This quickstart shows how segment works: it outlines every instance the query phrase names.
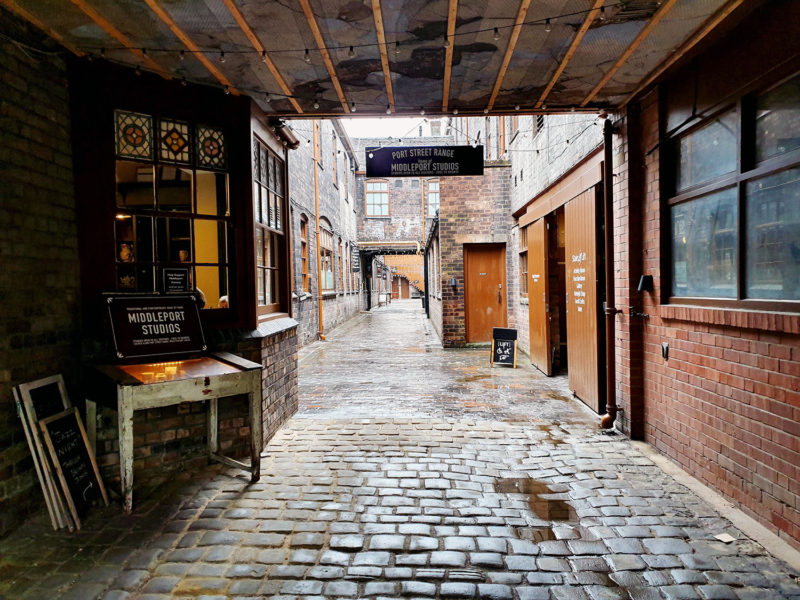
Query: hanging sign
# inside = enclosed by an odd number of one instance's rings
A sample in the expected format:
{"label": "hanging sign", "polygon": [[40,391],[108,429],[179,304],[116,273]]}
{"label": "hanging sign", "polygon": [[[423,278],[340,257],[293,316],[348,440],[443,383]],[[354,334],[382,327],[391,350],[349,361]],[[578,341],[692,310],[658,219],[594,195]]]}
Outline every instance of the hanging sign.
{"label": "hanging sign", "polygon": [[183,296],[113,296],[106,298],[107,302],[113,339],[118,358],[123,359],[149,357],[156,355],[171,355],[200,353],[207,349],[201,325],[196,297],[190,295]]}
{"label": "hanging sign", "polygon": [[468,146],[427,146],[366,148],[366,177],[437,177],[450,176],[483,175],[483,146],[474,147]]}
{"label": "hanging sign", "polygon": [[351,252],[352,250],[351,259],[351,272],[360,272],[360,256],[358,247],[354,246],[351,246]]}

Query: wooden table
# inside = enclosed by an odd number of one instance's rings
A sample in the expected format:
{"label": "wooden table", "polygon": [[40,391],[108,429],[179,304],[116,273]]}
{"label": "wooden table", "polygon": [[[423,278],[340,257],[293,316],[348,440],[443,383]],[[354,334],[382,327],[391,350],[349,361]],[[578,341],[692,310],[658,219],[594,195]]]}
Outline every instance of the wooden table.
{"label": "wooden table", "polygon": [[[227,353],[218,353],[179,361],[125,365],[98,365],[89,367],[86,372],[85,382],[87,406],[87,434],[93,447],[96,437],[96,403],[118,410],[119,442],[121,485],[125,512],[130,513],[132,509],[133,481],[133,416],[135,411],[168,406],[188,402],[208,401],[208,450],[209,458],[230,466],[251,472],[251,482],[259,481],[260,473],[260,458],[263,442],[261,387],[261,365]],[[250,442],[251,460],[249,465],[220,454],[218,439],[218,398],[242,394],[248,395],[251,438]]]}

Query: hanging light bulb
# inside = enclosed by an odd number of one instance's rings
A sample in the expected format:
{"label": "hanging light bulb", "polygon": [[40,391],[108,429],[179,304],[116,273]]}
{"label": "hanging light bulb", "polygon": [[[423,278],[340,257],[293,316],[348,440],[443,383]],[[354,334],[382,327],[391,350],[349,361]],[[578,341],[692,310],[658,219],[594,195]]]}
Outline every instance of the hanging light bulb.
{"label": "hanging light bulb", "polygon": [[219,56],[219,62],[221,63],[225,63],[226,61],[226,59],[225,54],[223,50],[221,50]]}
{"label": "hanging light bulb", "polygon": [[182,63],[185,59],[185,52],[184,50],[180,50],[179,53],[179,59]]}
{"label": "hanging light bulb", "polygon": [[400,43],[401,42],[397,41],[395,43],[395,51],[394,49],[395,55],[399,55],[400,53]]}
{"label": "hanging light bulb", "polygon": [[519,111],[520,109],[520,105],[518,104],[516,105],[515,105],[514,109],[515,111]]}
{"label": "hanging light bulb", "polygon": [[187,85],[187,81],[185,76],[183,76],[181,81],[181,85],[184,87],[188,86]]}
{"label": "hanging light bulb", "polygon": [[446,33],[444,37],[443,47],[445,48],[449,48],[450,46],[450,42],[448,37]]}
{"label": "hanging light bulb", "polygon": [[499,41],[500,37],[499,31],[497,27],[495,27],[493,31],[493,40],[495,41]]}
{"label": "hanging light bulb", "polygon": [[313,108],[316,110],[320,108],[319,102],[317,98],[314,98]]}
{"label": "hanging light bulb", "polygon": [[223,89],[225,95],[229,95],[230,93],[230,89],[228,85],[225,85]]}
{"label": "hanging light bulb", "polygon": [[601,6],[600,9],[599,21],[605,21],[605,6]]}
{"label": "hanging light bulb", "polygon": [[357,112],[357,110],[355,102],[351,102],[351,104],[350,108],[353,113]]}
{"label": "hanging light bulb", "polygon": [[483,111],[484,114],[488,114],[489,113],[489,109],[487,108],[486,107]]}
{"label": "hanging light bulb", "polygon": [[351,45],[349,48],[348,55],[349,58],[354,58],[355,56],[354,46]]}
{"label": "hanging light bulb", "polygon": [[101,48],[100,53],[100,57],[103,59],[105,59],[106,55],[106,50],[105,48]]}
{"label": "hanging light bulb", "polygon": [[453,114],[456,115],[460,114],[459,113],[458,109],[456,108],[453,109]]}
{"label": "hanging light bulb", "polygon": [[424,108],[421,107],[420,111],[420,115],[423,116],[425,115],[425,111]]}
{"label": "hanging light bulb", "polygon": [[311,61],[309,50],[306,47],[304,55],[304,60],[306,63],[310,63]]}
{"label": "hanging light bulb", "polygon": [[265,95],[265,102],[267,103],[271,103],[272,99],[272,98],[269,92],[266,92]]}
{"label": "hanging light bulb", "polygon": [[148,52],[146,48],[142,48],[142,50],[141,51],[143,56],[147,56],[147,52]]}
{"label": "hanging light bulb", "polygon": [[545,21],[545,32],[549,32],[548,33],[552,31],[552,28],[550,18],[547,18]]}
{"label": "hanging light bulb", "polygon": [[141,68],[137,66],[135,70],[135,74],[138,76],[140,76],[142,73]]}
{"label": "hanging light bulb", "polygon": [[387,115],[390,115],[391,113],[391,109],[390,105],[387,105],[386,112]]}

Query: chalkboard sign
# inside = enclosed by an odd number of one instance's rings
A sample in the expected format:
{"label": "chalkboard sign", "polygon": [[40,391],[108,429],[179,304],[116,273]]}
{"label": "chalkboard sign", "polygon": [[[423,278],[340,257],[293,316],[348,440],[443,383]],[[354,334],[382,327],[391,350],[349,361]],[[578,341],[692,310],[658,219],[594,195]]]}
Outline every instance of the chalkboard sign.
{"label": "chalkboard sign", "polygon": [[39,420],[52,416],[65,410],[70,407],[65,405],[64,399],[58,381],[53,381],[39,387],[30,387],[28,390],[36,419]]}
{"label": "chalkboard sign", "polygon": [[76,526],[80,528],[80,518],[84,517],[95,500],[102,497],[107,506],[108,500],[94,457],[89,447],[87,437],[77,409],[73,408],[39,421],[51,459],[56,468],[60,484]]}
{"label": "chalkboard sign", "polygon": [[504,328],[493,328],[492,352],[491,359],[491,365],[496,363],[510,365],[516,368],[516,350],[517,330]]}

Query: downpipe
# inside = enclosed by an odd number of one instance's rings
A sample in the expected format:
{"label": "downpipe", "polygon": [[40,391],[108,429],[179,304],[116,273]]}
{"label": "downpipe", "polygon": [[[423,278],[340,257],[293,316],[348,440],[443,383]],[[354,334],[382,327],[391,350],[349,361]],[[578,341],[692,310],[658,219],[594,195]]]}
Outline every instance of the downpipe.
{"label": "downpipe", "polygon": [[615,307],[614,270],[613,215],[613,158],[612,137],[614,130],[611,120],[607,117],[604,123],[603,136],[604,162],[603,160],[604,212],[605,277],[605,291],[606,301],[604,305],[606,336],[606,414],[601,416],[600,424],[603,429],[609,429],[613,428],[619,409],[616,404],[615,326],[616,315],[623,312]]}

